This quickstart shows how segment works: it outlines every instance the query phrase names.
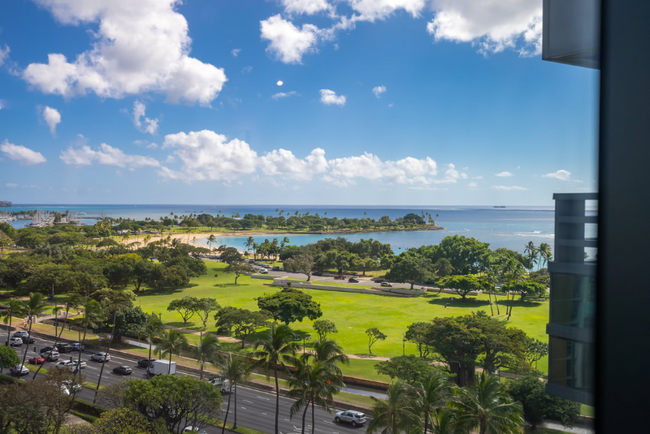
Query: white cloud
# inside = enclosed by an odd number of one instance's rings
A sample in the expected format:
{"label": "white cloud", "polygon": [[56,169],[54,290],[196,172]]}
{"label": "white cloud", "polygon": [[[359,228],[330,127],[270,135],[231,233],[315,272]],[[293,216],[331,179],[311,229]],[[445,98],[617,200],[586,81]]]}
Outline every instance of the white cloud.
{"label": "white cloud", "polygon": [[328,2],[327,0],[282,0],[282,4],[288,14],[294,14],[299,15],[303,14],[308,15],[312,15],[319,12],[328,10],[329,11],[333,10],[332,6]]}
{"label": "white cloud", "polygon": [[514,190],[519,191],[523,191],[527,190],[527,188],[519,186],[511,186],[498,185],[491,187],[498,190],[512,191]]}
{"label": "white cloud", "polygon": [[292,152],[284,149],[274,150],[259,158],[259,164],[264,175],[282,175],[293,179],[306,181],[311,180],[314,174],[325,172],[329,166],[325,156],[325,151],[320,148],[316,148],[303,160],[296,158]]}
{"label": "white cloud", "polygon": [[292,96],[301,96],[295,91],[291,91],[289,92],[280,92],[273,95],[272,94],[272,98],[277,100],[278,99],[284,98]]}
{"label": "white cloud", "polygon": [[[146,107],[144,103],[136,100],[133,107],[133,123],[141,132],[146,133],[153,135],[157,132],[159,119],[151,119],[145,116]],[[144,117],[144,123],[140,119]]]}
{"label": "white cloud", "polygon": [[15,188],[19,185],[16,183],[7,183],[4,185],[8,188]]}
{"label": "white cloud", "polygon": [[495,176],[500,177],[510,177],[515,176],[512,173],[505,171],[504,172],[496,173]]}
{"label": "white cloud", "polygon": [[385,19],[391,15],[397,10],[403,10],[415,17],[419,16],[426,5],[426,0],[346,0],[350,5],[360,15],[355,17],[356,20],[373,22],[378,19],[381,20]]}
{"label": "white cloud", "polygon": [[148,149],[157,149],[158,147],[158,145],[154,142],[150,142],[146,140],[134,140],[136,141],[132,142],[138,146],[144,146]]}
{"label": "white cloud", "polygon": [[385,86],[377,86],[372,89],[373,92],[377,98],[380,98],[381,94],[387,91]]}
{"label": "white cloud", "polygon": [[52,135],[55,135],[56,131],[56,127],[61,121],[61,117],[60,113],[56,109],[46,106],[43,110],[42,115],[44,120],[49,127]]}
{"label": "white cloud", "polygon": [[239,48],[234,48],[236,49],[231,50],[231,55],[234,57],[238,57],[238,54],[243,50]]}
{"label": "white cloud", "polygon": [[21,166],[33,165],[46,162],[47,161],[43,155],[39,152],[34,151],[21,145],[17,145],[10,143],[6,138],[0,145],[0,151],[2,152],[10,159],[18,161]]}
{"label": "white cloud", "polygon": [[74,0],[34,0],[39,4],[50,11],[61,24],[78,26],[99,23],[91,49],[78,55],[73,62],[69,62],[63,54],[50,53],[47,63],[32,63],[23,72],[23,79],[43,92],[70,97],[93,92],[104,98],[120,98],[126,95],[148,92],[159,92],[165,94],[168,102],[175,103],[182,101],[207,105],[217,97],[227,79],[224,70],[189,56],[191,42],[185,17],[174,10],[180,0],[94,0],[90,1]]}
{"label": "white cloud", "polygon": [[478,187],[478,184],[475,182],[471,182],[467,185],[469,186],[467,187],[474,188]]}
{"label": "white cloud", "polygon": [[317,51],[315,46],[322,32],[315,25],[309,24],[304,24],[300,29],[289,21],[283,19],[279,13],[265,20],[261,21],[261,38],[270,42],[266,50],[276,58],[284,63],[291,64],[301,64],[303,54]]}
{"label": "white cloud", "polygon": [[242,69],[242,74],[248,73],[252,72],[253,69],[252,66],[247,66],[243,68]]}
{"label": "white cloud", "polygon": [[516,50],[517,40],[523,40],[523,45],[517,50],[522,56],[537,55],[541,53],[542,9],[542,1],[522,0],[494,1],[458,0],[432,0],[432,7],[435,12],[434,19],[427,24],[427,29],[436,41],[445,40],[457,42],[470,42],[479,48],[479,52],[486,54],[500,52],[507,48]]}
{"label": "white cloud", "polygon": [[10,50],[8,46],[6,45],[5,44],[4,49],[0,46],[0,66],[1,66],[6,62],[4,61],[8,58]]}
{"label": "white cloud", "polygon": [[94,150],[89,146],[85,145],[75,148],[71,146],[66,150],[61,152],[60,158],[65,164],[79,166],[90,165],[94,162],[104,165],[111,165],[120,167],[133,169],[146,166],[153,167],[161,166],[159,162],[153,158],[139,155],[130,155],[126,154],[121,150],[102,142],[98,150]]}
{"label": "white cloud", "polygon": [[182,180],[187,182],[203,180],[216,180],[230,182],[243,175],[253,173],[256,168],[257,153],[251,149],[247,143],[238,139],[227,141],[227,137],[208,130],[204,130],[196,132],[171,134],[165,136],[163,148],[173,147],[177,148],[175,154],[183,164],[180,171],[172,170],[166,167],[162,167],[159,173],[162,177]]}
{"label": "white cloud", "polygon": [[344,106],[346,102],[346,96],[340,95],[342,96],[337,96],[335,92],[331,90],[327,89],[320,89],[321,99],[322,104],[330,105],[334,104],[337,105]]}
{"label": "white cloud", "polygon": [[[427,185],[441,182],[444,180],[431,178],[437,174],[437,164],[432,158],[418,159],[409,157],[396,161],[383,161],[377,156],[368,152],[363,155],[333,159],[328,161],[330,171],[322,178],[326,181],[342,187],[354,185],[354,178],[362,178],[372,180],[379,180],[390,183],[414,185]],[[446,172],[446,178],[453,175]],[[450,165],[452,171],[454,165]]]}
{"label": "white cloud", "polygon": [[570,179],[571,173],[565,170],[562,169],[555,172],[542,175],[542,177],[547,178],[552,178],[563,181],[569,181]]}
{"label": "white cloud", "polygon": [[6,107],[4,104],[4,101],[2,100],[0,100],[0,110]]}

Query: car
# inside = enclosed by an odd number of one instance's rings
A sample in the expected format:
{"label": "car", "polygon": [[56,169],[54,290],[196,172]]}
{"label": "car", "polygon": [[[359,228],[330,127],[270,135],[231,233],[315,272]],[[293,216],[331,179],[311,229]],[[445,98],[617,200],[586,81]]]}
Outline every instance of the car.
{"label": "car", "polygon": [[35,356],[36,357],[32,357],[27,361],[31,364],[32,364],[36,365],[45,363],[45,359],[43,357],[39,357]]}
{"label": "car", "polygon": [[77,352],[80,351],[84,351],[85,347],[83,344],[76,342],[71,344],[72,350]]}
{"label": "car", "polygon": [[21,346],[23,343],[22,339],[19,337],[11,337],[8,342],[8,345],[11,346]]}
{"label": "car", "polygon": [[324,273],[320,271],[317,271],[312,273],[314,276],[322,276],[323,274]]}
{"label": "car", "polygon": [[259,274],[268,274],[268,272],[265,268],[261,268],[260,270],[259,268]]}
{"label": "car", "polygon": [[16,331],[13,335],[13,337],[28,337],[29,335],[30,334],[26,331],[22,330],[18,331]]}
{"label": "car", "polygon": [[110,361],[110,354],[103,352],[92,354],[90,359],[93,361],[102,362]]}
{"label": "car", "polygon": [[142,359],[138,361],[138,366],[144,368],[148,368],[152,362],[156,360],[155,358],[151,358],[149,359]]}
{"label": "car", "polygon": [[265,268],[269,269],[272,267],[268,264],[262,263],[261,266]]}
{"label": "car", "polygon": [[343,275],[336,275],[335,274],[334,279],[339,280],[344,280],[345,278],[345,276]]}
{"label": "car", "polygon": [[377,283],[381,283],[386,281],[385,279],[381,278],[373,278],[375,279],[370,279]]}
{"label": "car", "polygon": [[348,279],[348,282],[351,283],[359,283],[359,280],[356,278],[352,277]]}
{"label": "car", "polygon": [[76,365],[71,361],[67,360],[63,360],[65,361],[60,361],[56,363],[55,368],[66,369],[72,371],[70,372],[75,372],[77,369]]}
{"label": "car", "polygon": [[230,381],[229,380],[225,380],[219,377],[217,377],[210,380],[208,381],[213,385],[218,389],[219,389],[222,394],[228,393],[235,390],[237,385],[233,385],[231,389],[230,385]]}
{"label": "car", "polygon": [[58,352],[58,348],[55,346],[46,346],[40,350],[41,355],[42,354],[46,352],[54,351]]}
{"label": "car", "polygon": [[57,343],[58,351],[61,353],[69,353],[73,351],[73,349],[71,345],[67,343],[59,343],[58,345]]}
{"label": "car", "polygon": [[45,360],[49,362],[53,362],[58,360],[60,355],[57,351],[52,350],[54,351],[49,351],[42,353],[41,352],[41,356],[46,359]]}
{"label": "car", "polygon": [[366,418],[364,413],[356,411],[348,410],[350,411],[341,411],[336,413],[335,421],[338,423],[343,422],[350,423],[353,427],[360,426],[366,423]]}
{"label": "car", "polygon": [[183,433],[190,433],[207,434],[206,431],[197,427],[187,426],[183,431]]}
{"label": "car", "polygon": [[113,373],[119,374],[122,375],[131,375],[132,371],[132,368],[128,366],[118,366],[113,369]]}
{"label": "car", "polygon": [[72,363],[75,367],[77,366],[81,369],[85,368],[87,365],[86,361],[80,360],[73,360]]}
{"label": "car", "polygon": [[29,373],[29,369],[25,366],[21,364],[19,364],[9,370],[12,375],[19,376],[26,375]]}
{"label": "car", "polygon": [[22,340],[23,344],[30,344],[35,342],[35,338],[32,336],[23,336],[19,338]]}
{"label": "car", "polygon": [[385,281],[383,282],[381,282],[381,286],[384,287],[390,287],[394,286],[390,283]]}
{"label": "car", "polygon": [[71,380],[64,380],[63,382],[62,380],[62,385],[69,391],[74,393],[78,392],[82,389],[82,385]]}
{"label": "car", "polygon": [[280,267],[276,266],[273,266],[272,269],[272,271],[280,271]]}

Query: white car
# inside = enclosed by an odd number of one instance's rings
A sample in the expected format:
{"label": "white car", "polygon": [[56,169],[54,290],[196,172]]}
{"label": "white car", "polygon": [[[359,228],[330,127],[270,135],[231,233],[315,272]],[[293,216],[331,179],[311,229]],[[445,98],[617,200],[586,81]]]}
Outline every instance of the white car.
{"label": "white car", "polygon": [[268,272],[265,268],[261,268],[260,270],[259,268],[259,274],[268,274]]}
{"label": "white car", "polygon": [[101,352],[94,354],[91,356],[91,360],[101,362],[110,361],[110,354],[104,352]]}
{"label": "white car", "polygon": [[80,369],[82,369],[86,367],[87,365],[86,361],[82,360],[81,361],[77,360],[73,360],[72,364],[76,367],[78,365]]}
{"label": "white car", "polygon": [[356,411],[348,410],[350,411],[341,411],[336,413],[335,421],[338,423],[345,422],[350,423],[354,427],[362,425],[366,423],[366,418],[364,413]]}
{"label": "white car", "polygon": [[82,389],[82,385],[78,383],[76,383],[71,380],[66,380],[62,382],[62,384],[68,391],[69,392],[74,392],[74,393],[78,392]]}
{"label": "white car", "polygon": [[57,368],[63,369],[67,369],[72,372],[74,373],[78,370],[77,365],[75,362],[66,360],[67,361],[60,361],[54,366]]}
{"label": "white car", "polygon": [[22,337],[28,338],[29,334],[27,331],[22,330],[18,331],[17,331],[12,335],[15,337],[23,338]]}
{"label": "white car", "polygon": [[19,337],[11,337],[8,342],[9,346],[21,346],[23,343],[22,339]]}
{"label": "white car", "polygon": [[10,370],[10,374],[19,376],[26,375],[29,373],[29,369],[23,365],[21,364],[14,366]]}
{"label": "white car", "polygon": [[218,389],[219,389],[222,394],[229,393],[235,390],[237,385],[233,385],[231,388],[229,380],[224,380],[220,378],[216,378],[208,381],[213,385]]}
{"label": "white car", "polygon": [[205,430],[198,428],[193,427],[191,426],[187,426],[183,431],[183,433],[192,433],[207,434]]}

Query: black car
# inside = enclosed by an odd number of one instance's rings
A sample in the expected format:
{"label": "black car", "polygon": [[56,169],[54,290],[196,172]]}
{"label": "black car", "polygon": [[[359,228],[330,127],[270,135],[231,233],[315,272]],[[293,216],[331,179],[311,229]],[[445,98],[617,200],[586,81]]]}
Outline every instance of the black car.
{"label": "black car", "polygon": [[138,361],[138,366],[142,367],[143,368],[147,368],[150,366],[151,362],[155,361],[157,359],[152,358],[150,359],[142,359]]}
{"label": "black car", "polygon": [[272,271],[280,271],[280,267],[278,266],[273,266],[272,269]]}
{"label": "black car", "polygon": [[21,337],[21,338],[24,344],[30,344],[35,342],[35,338],[31,336],[28,337],[26,336]]}
{"label": "black car", "polygon": [[73,351],[73,346],[67,343],[59,343],[58,345],[57,343],[58,351],[61,353],[69,353]]}
{"label": "black car", "polygon": [[318,271],[311,273],[316,276],[322,276],[323,274],[322,272]]}
{"label": "black car", "polygon": [[53,351],[58,352],[58,347],[56,346],[47,346],[39,350],[42,355],[43,353]]}
{"label": "black car", "polygon": [[122,375],[129,375],[132,373],[132,369],[128,366],[118,366],[120,367],[115,367],[113,370],[114,373]]}
{"label": "black car", "polygon": [[348,282],[353,283],[359,283],[359,280],[356,278],[352,277],[348,279]]}

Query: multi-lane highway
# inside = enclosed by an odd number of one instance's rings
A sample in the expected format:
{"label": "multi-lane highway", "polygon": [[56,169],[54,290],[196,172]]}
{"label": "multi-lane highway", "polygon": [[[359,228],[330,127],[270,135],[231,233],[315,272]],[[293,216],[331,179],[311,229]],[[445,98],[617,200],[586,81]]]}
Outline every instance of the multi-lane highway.
{"label": "multi-lane highway", "polygon": [[[239,424],[263,432],[272,433],[274,426],[275,404],[275,394],[261,391],[243,386],[239,386],[237,394],[237,415]],[[109,385],[124,379],[132,379],[136,378],[147,379],[147,375],[145,369],[138,367],[136,361],[113,354],[104,368],[101,385]],[[351,426],[334,422],[334,414],[329,414],[318,407],[315,412],[315,432],[322,434],[362,433],[366,431],[365,427],[353,428]],[[301,417],[290,418],[289,413],[293,400],[281,396],[280,407],[280,429],[283,434],[301,432]],[[82,355],[82,360],[87,361],[87,366],[82,371],[87,381],[97,383],[101,368],[101,363],[89,360],[93,352],[87,349]],[[38,354],[33,351],[53,344],[55,340],[36,337],[36,342],[29,345],[27,352],[27,359]],[[129,377],[112,373],[113,368],[125,365],[133,368],[133,372]],[[77,395],[85,400],[92,401],[94,394],[94,390],[85,388]],[[61,354],[61,360],[78,357],[78,353]],[[311,432],[311,408],[308,413],[306,432]],[[179,367],[176,375],[195,375]],[[225,414],[227,404],[228,394],[224,394],[222,409]],[[25,346],[15,348],[22,359]],[[231,403],[229,419],[231,421],[234,414],[234,403]],[[54,366],[54,362],[46,362],[44,368],[48,369]],[[205,429],[210,433],[216,433],[221,431],[216,429]],[[31,380],[34,374],[30,374],[21,378]]]}

